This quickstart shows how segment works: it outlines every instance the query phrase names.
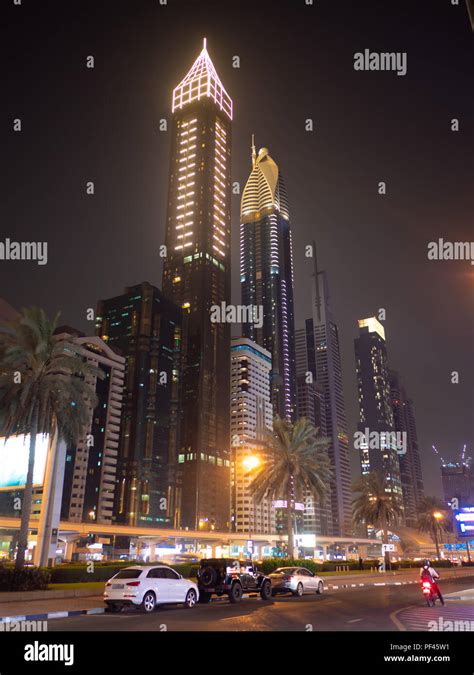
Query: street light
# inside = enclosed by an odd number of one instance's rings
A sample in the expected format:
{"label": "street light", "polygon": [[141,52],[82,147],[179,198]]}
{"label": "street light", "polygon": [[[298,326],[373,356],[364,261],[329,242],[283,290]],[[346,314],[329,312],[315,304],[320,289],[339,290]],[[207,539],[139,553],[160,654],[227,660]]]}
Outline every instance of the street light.
{"label": "street light", "polygon": [[[242,466],[246,471],[247,475],[252,473],[256,471],[260,466],[262,462],[261,458],[257,455],[246,455],[242,460]],[[249,540],[252,541],[252,525],[253,527],[252,519],[254,512],[254,504],[252,499],[251,509],[251,513],[249,515]],[[250,553],[250,558],[252,561],[253,555],[253,549]]]}
{"label": "street light", "polygon": [[256,455],[249,455],[244,457],[242,461],[242,465],[247,471],[249,473],[253,471],[261,465],[261,458]]}
{"label": "street light", "polygon": [[[438,533],[436,528],[433,528],[434,532],[435,546],[436,544],[436,550],[438,558],[442,557],[441,556],[439,549],[438,538]],[[434,511],[432,515],[435,520],[435,521],[439,523],[444,518],[444,514],[439,511]]]}

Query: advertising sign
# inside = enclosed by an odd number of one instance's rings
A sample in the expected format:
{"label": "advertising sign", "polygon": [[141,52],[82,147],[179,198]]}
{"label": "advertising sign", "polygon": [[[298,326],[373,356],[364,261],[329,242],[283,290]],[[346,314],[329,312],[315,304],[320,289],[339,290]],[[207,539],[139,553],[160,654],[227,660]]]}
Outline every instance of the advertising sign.
{"label": "advertising sign", "polygon": [[[19,488],[25,486],[28,466],[30,436],[11,436],[5,443],[5,438],[0,438],[0,490],[5,490]],[[45,472],[48,447],[49,447],[49,436],[45,436],[38,434],[36,440],[35,461],[33,475],[33,485],[38,486],[43,485]]]}
{"label": "advertising sign", "polygon": [[455,512],[455,520],[458,533],[459,537],[472,537],[474,534],[474,506],[460,508],[459,510]]}

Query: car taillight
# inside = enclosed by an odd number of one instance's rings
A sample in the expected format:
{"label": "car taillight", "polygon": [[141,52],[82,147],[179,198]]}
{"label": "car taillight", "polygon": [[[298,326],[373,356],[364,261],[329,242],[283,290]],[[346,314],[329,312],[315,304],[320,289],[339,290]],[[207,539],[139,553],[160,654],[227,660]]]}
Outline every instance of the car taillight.
{"label": "car taillight", "polygon": [[133,582],[127,582],[126,585],[129,586],[136,587],[140,585],[140,581],[135,581]]}

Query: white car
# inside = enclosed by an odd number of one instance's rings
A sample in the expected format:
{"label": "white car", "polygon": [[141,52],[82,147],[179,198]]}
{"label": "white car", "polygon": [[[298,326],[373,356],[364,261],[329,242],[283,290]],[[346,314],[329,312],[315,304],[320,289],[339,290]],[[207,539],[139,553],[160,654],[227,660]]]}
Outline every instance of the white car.
{"label": "white car", "polygon": [[296,596],[301,597],[305,592],[312,593],[322,594],[324,590],[324,583],[322,578],[314,574],[306,568],[298,567],[282,567],[267,576],[271,579],[272,589],[272,596],[281,593],[291,593]]}
{"label": "white car", "polygon": [[148,566],[133,566],[122,569],[106,583],[104,594],[104,600],[109,612],[119,611],[125,606],[134,606],[139,607],[148,613],[153,611],[158,604],[181,603],[187,608],[193,608],[199,600],[199,591],[195,583],[184,578],[169,566],[163,565],[150,565]]}

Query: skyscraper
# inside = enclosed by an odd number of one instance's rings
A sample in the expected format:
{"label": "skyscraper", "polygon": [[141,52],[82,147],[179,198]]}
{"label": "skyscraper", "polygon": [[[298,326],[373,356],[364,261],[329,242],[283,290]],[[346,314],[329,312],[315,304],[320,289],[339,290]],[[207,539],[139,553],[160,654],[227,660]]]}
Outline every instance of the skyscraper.
{"label": "skyscraper", "polygon": [[183,337],[181,359],[183,382],[182,390],[181,465],[183,480],[181,525],[192,528],[225,530],[229,523],[230,439],[229,432],[230,359],[230,323],[210,321],[211,307],[230,302],[230,206],[232,101],[222,85],[209,55],[205,40],[203,49],[190,70],[173,92],[172,106],[173,118],[166,230],[166,254],[163,273],[163,292],[183,310]]}
{"label": "skyscraper", "polygon": [[296,392],[294,334],[293,268],[290,220],[286,190],[279,167],[270,156],[267,148],[261,148],[258,154],[252,142],[252,169],[243,192],[241,204],[240,257],[240,274],[243,305],[262,308],[263,324],[248,322],[243,325],[243,334],[269,351],[272,356],[271,388],[274,413],[291,420],[295,417],[296,408]]}
{"label": "skyscraper", "polygon": [[97,332],[111,348],[118,348],[126,359],[126,365],[117,473],[117,487],[115,497],[115,521],[129,525],[152,526],[180,526],[180,492],[175,473],[177,463],[179,380],[179,355],[181,336],[181,311],[154,286],[144,281],[141,285],[126,288],[122,295],[98,302]]}
{"label": "skyscraper", "polygon": [[394,427],[396,432],[406,433],[406,452],[399,455],[400,472],[403,494],[406,526],[416,527],[418,512],[424,493],[424,488],[416,425],[413,402],[407,395],[405,388],[398,373],[393,370],[389,371],[391,399],[394,417]]}
{"label": "skyscraper", "polygon": [[[298,327],[295,332],[295,345],[297,392],[297,418],[304,417],[310,421],[315,427],[319,429],[322,436],[326,436],[326,420],[325,415],[326,409],[324,392],[322,388],[316,381],[316,370],[314,336],[313,319],[307,319],[302,327]],[[316,503],[313,497],[308,493],[305,499],[305,506],[303,514],[303,532],[325,536],[332,533],[332,519],[330,491],[324,503]]]}
{"label": "skyscraper", "polygon": [[273,429],[272,407],[270,397],[270,384],[271,356],[269,352],[247,338],[234,338],[231,344],[231,428],[232,450],[231,493],[231,529],[236,532],[255,533],[273,533],[275,529],[275,513],[271,500],[264,499],[259,504],[252,498],[249,487],[254,476],[253,469],[259,470],[268,459],[263,442],[268,442],[267,434]]}
{"label": "skyscraper", "polygon": [[376,470],[385,480],[386,490],[392,492],[403,504],[403,499],[398,452],[392,441],[386,435],[395,431],[390,385],[387,353],[384,328],[375,317],[359,320],[359,335],[354,341],[359,404],[359,417],[358,430],[363,434],[368,430],[377,434],[379,439],[378,447],[370,447],[370,443],[364,441],[360,447],[362,475]]}
{"label": "skyscraper", "polygon": [[[329,505],[318,505],[321,534],[326,531],[335,536],[350,534],[352,530],[351,511],[351,479],[348,446],[347,426],[342,383],[342,371],[338,327],[333,318],[326,272],[318,269],[315,244],[313,244],[314,268],[312,290],[312,316],[298,332],[299,356],[298,374],[300,379],[300,389],[302,385],[301,378],[310,374],[316,387],[316,392],[320,392],[322,406],[315,426],[320,426],[321,434],[330,439],[328,453],[333,474],[328,495]],[[314,507],[307,504],[309,510]]]}
{"label": "skyscraper", "polygon": [[460,507],[474,506],[474,473],[470,459],[457,462],[452,461],[447,463],[445,460],[441,466],[442,483],[444,496],[444,500],[448,505],[453,498],[458,498]]}
{"label": "skyscraper", "polygon": [[59,327],[56,331],[57,339],[65,339],[77,345],[79,355],[102,371],[103,379],[95,378],[93,383],[97,397],[97,406],[90,410],[90,421],[81,438],[75,447],[67,447],[61,510],[61,517],[72,522],[85,522],[112,523],[114,512],[114,505],[119,447],[120,428],[125,366],[126,360],[97,336],[87,337],[81,332],[68,327]]}

